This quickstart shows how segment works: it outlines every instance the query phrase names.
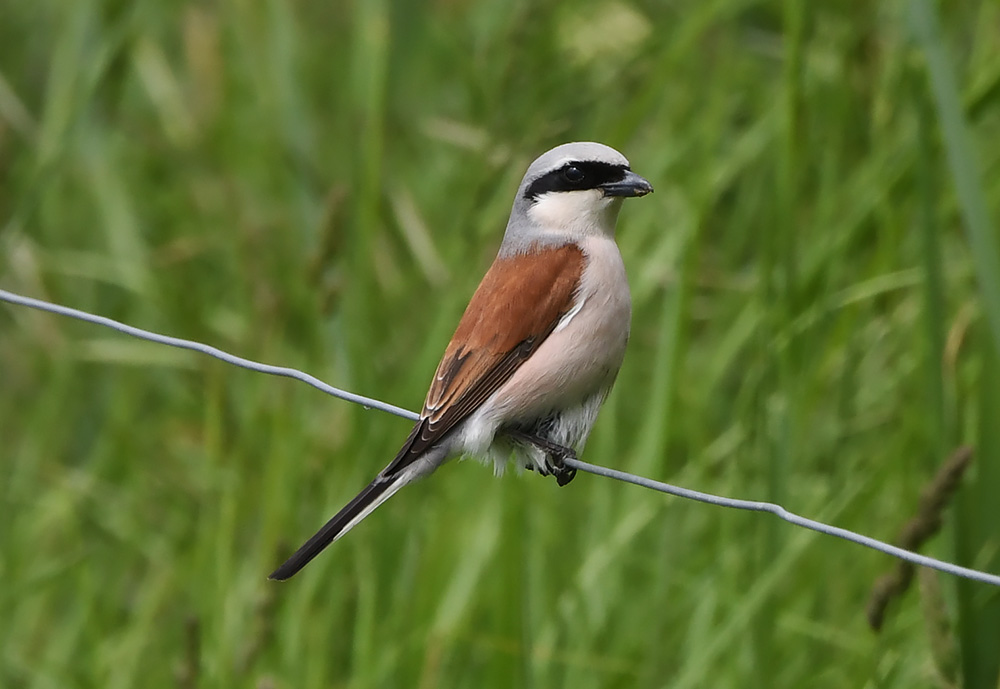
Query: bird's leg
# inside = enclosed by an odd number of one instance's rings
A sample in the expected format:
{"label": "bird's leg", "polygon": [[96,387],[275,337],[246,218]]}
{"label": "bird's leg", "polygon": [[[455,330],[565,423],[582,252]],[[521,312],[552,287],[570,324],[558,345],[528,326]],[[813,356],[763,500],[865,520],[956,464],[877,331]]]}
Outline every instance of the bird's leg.
{"label": "bird's leg", "polygon": [[[577,460],[577,455],[573,449],[560,445],[549,440],[532,434],[517,430],[509,430],[508,434],[517,440],[534,445],[545,453],[547,461],[545,467],[539,470],[542,475],[554,475],[559,486],[566,486],[576,475],[577,470],[564,464],[566,459]],[[529,470],[533,469],[529,466]]]}

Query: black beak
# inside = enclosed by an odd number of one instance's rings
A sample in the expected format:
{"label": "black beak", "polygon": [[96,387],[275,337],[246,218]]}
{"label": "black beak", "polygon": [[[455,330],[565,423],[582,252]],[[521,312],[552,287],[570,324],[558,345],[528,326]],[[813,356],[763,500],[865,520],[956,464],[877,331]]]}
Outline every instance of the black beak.
{"label": "black beak", "polygon": [[653,192],[653,188],[647,180],[631,171],[626,171],[624,177],[620,180],[601,184],[599,188],[603,191],[604,196],[623,197],[640,197]]}

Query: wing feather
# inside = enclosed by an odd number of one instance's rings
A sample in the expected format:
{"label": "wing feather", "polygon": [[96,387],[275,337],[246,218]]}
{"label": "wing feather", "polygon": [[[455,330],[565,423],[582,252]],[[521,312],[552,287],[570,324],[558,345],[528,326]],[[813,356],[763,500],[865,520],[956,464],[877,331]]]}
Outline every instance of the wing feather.
{"label": "wing feather", "polygon": [[576,245],[571,244],[497,259],[486,274],[469,304],[435,373],[420,419],[394,460],[382,473],[383,478],[395,474],[416,459],[476,410],[513,375],[555,328],[561,318],[573,308],[584,263],[583,251]]}

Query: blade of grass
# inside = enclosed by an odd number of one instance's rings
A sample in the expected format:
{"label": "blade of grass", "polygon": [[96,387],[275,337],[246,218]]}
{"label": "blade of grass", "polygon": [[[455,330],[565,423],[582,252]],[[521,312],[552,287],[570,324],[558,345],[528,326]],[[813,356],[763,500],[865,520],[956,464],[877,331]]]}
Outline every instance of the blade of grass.
{"label": "blade of grass", "polygon": [[980,294],[994,349],[1000,356],[1000,250],[998,246],[995,227],[990,219],[977,162],[970,143],[970,133],[964,118],[962,101],[952,65],[942,38],[936,11],[930,0],[910,0],[908,15],[912,29],[926,61],[930,88],[938,115],[950,172],[966,229],[980,290]]}

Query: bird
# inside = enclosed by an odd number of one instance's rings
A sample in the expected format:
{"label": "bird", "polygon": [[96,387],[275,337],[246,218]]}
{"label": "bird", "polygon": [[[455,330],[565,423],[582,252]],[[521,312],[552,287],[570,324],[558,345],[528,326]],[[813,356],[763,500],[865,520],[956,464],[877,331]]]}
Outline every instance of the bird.
{"label": "bird", "polygon": [[624,199],[652,193],[651,183],[632,171],[626,157],[609,146],[593,142],[572,142],[553,147],[530,164],[518,188],[498,254],[471,299],[433,377],[422,412],[396,456],[377,477],[268,577],[273,580],[289,579],[404,486],[430,474],[451,457],[472,456],[493,464],[498,475],[511,460],[520,468],[554,476],[560,486],[570,483],[576,471],[565,463],[581,451],[622,364],[631,325],[631,299],[624,263],[614,237],[617,220]]}

